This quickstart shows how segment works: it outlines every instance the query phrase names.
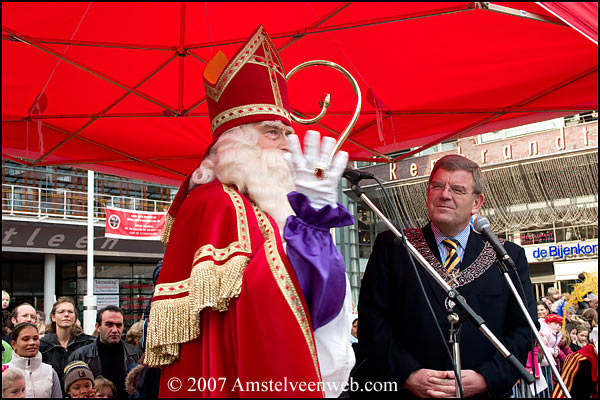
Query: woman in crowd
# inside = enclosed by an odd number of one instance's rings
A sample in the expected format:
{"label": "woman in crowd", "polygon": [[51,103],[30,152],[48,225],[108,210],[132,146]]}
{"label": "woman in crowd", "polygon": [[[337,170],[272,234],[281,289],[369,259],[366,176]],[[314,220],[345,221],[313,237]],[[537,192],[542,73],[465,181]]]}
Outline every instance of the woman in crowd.
{"label": "woman in crowd", "polygon": [[537,302],[537,314],[538,320],[544,320],[549,313],[550,313],[550,309],[547,303],[542,300],[541,300]]}
{"label": "woman in crowd", "polygon": [[16,370],[9,368],[2,372],[2,398],[25,398],[25,380],[22,374]]}
{"label": "woman in crowd", "polygon": [[75,351],[83,346],[93,342],[94,338],[92,336],[81,333],[76,327],[76,323],[78,316],[78,311],[72,298],[68,297],[60,297],[54,304],[50,315],[51,321],[46,334],[41,340],[40,345],[40,351],[42,354],[43,362],[50,364],[57,373],[60,380],[62,381],[64,372],[69,356]]}
{"label": "woman in crowd", "polygon": [[25,394],[27,398],[44,397],[61,398],[62,394],[59,378],[51,366],[42,362],[42,356],[39,350],[40,341],[36,325],[26,322],[16,325],[11,334],[11,345],[13,349],[12,361],[8,365],[8,369],[13,369],[23,374],[25,381]]}

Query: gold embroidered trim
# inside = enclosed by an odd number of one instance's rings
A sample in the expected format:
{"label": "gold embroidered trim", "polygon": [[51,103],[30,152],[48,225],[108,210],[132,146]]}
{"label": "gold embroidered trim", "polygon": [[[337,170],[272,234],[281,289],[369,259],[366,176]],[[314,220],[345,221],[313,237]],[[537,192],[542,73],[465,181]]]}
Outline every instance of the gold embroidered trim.
{"label": "gold embroidered trim", "polygon": [[241,292],[243,273],[250,260],[247,256],[237,255],[223,265],[216,265],[213,261],[209,260],[197,264],[192,270],[191,275],[188,279],[188,296],[174,299],[156,299],[152,302],[147,333],[147,347],[145,361],[148,366],[155,367],[171,364],[179,357],[180,344],[196,339],[200,333],[200,313],[207,307],[220,312],[227,311],[230,300],[239,296]]}
{"label": "gold embroidered trim", "polygon": [[264,53],[268,62],[267,68],[267,72],[269,75],[269,79],[271,86],[274,99],[276,105],[281,106],[283,105],[276,73],[276,67],[275,69],[276,60],[274,64],[270,47],[268,42],[263,42],[262,44]]}
{"label": "gold embroidered trim", "polygon": [[153,297],[168,296],[172,296],[180,294],[185,292],[189,292],[190,284],[189,284],[190,280],[189,278],[178,282],[161,284],[156,285],[154,290]]}
{"label": "gold embroidered trim", "polygon": [[250,104],[229,109],[220,113],[212,120],[211,125],[213,130],[217,129],[218,127],[227,122],[239,118],[259,114],[263,115],[265,114],[269,114],[282,116],[289,120],[290,116],[289,112],[281,106],[270,104]]}
{"label": "gold embroidered trim", "polygon": [[164,226],[161,234],[160,241],[165,245],[167,245],[174,222],[174,218],[168,213],[167,213]]}
{"label": "gold embroidered trim", "polygon": [[275,64],[271,65],[264,58],[256,56],[254,56],[246,63],[251,64],[253,64],[262,66],[266,68],[271,68],[275,71],[282,77],[285,79],[285,75],[283,74],[282,69],[280,66]]}
{"label": "gold embroidered trim", "polygon": [[275,280],[297,321],[303,334],[312,357],[316,373],[320,381],[322,380],[316,350],[307,316],[297,291],[279,254],[275,237],[275,231],[264,212],[254,205],[253,207],[259,227],[265,239],[264,247],[267,260],[272,273]]}
{"label": "gold embroidered trim", "polygon": [[247,217],[245,208],[242,197],[231,187],[223,184],[222,186],[224,191],[228,194],[235,208],[237,221],[236,225],[238,230],[237,234],[238,240],[231,243],[226,248],[220,249],[215,248],[212,244],[208,244],[197,250],[194,256],[194,264],[204,257],[209,256],[216,261],[221,261],[225,260],[235,253],[240,252],[250,254],[251,252],[251,245]]}
{"label": "gold embroidered trim", "polygon": [[216,101],[217,103],[228,85],[246,63],[254,54],[262,42],[267,36],[263,34],[264,29],[259,29],[253,37],[249,40],[241,51],[237,55],[227,66],[225,70],[224,70],[214,86],[209,85],[205,81],[205,87],[206,95]]}

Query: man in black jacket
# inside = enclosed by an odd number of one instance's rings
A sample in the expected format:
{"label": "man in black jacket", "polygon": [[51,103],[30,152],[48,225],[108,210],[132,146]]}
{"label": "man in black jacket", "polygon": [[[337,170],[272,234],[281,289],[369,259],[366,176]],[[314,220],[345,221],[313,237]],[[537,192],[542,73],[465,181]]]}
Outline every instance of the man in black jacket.
{"label": "man in black jacket", "polygon": [[141,355],[140,349],[125,342],[121,338],[123,331],[123,312],[119,307],[113,306],[107,306],[100,310],[97,315],[96,329],[98,336],[94,342],[81,348],[70,356],[69,362],[79,360],[86,362],[96,377],[101,375],[114,383],[117,388],[117,397],[126,396],[124,385],[126,375],[127,367],[132,364],[137,363]]}
{"label": "man in black jacket", "polygon": [[[394,243],[394,235],[389,231],[378,235],[363,280],[358,306],[360,318],[360,343],[366,347],[372,368],[370,379],[395,382],[408,395],[423,397],[455,397],[456,391],[452,362],[444,346],[449,336],[449,324],[446,319],[445,292],[415,261],[416,265],[444,336],[440,336],[419,287],[416,275],[409,261],[407,251]],[[496,256],[490,245],[469,226],[471,217],[478,213],[484,201],[482,175],[477,164],[461,156],[451,155],[439,160],[432,171],[427,190],[427,207],[430,223],[421,229],[406,230],[407,238],[441,276],[464,296],[469,304],[486,322],[488,327],[521,362],[525,361],[530,335],[528,325],[495,264]],[[464,321],[460,335],[462,372],[461,376],[465,396],[484,395],[499,397],[507,395],[520,376],[513,369],[487,340],[469,321]],[[516,264],[525,292],[524,301],[531,315],[535,315],[535,304],[526,257],[523,248],[506,241],[503,245]],[[517,278],[511,270],[511,278]]]}

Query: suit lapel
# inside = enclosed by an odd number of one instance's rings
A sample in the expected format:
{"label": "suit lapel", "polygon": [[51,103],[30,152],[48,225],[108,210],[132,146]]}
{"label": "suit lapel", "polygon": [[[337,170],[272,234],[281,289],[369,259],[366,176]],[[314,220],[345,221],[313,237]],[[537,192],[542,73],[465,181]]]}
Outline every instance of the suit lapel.
{"label": "suit lapel", "polygon": [[472,264],[482,251],[485,244],[483,240],[481,235],[477,233],[471,228],[469,237],[461,265],[461,270],[465,269]]}

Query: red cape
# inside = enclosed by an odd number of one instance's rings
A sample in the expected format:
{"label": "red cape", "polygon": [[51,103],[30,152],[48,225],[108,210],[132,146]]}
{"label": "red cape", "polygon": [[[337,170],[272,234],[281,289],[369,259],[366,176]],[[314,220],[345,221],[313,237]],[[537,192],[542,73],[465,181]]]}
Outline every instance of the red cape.
{"label": "red cape", "polygon": [[[590,362],[591,374],[589,378],[595,387],[594,393],[592,393],[592,397],[598,398],[598,357],[594,349],[593,343],[589,343],[576,352],[571,354],[566,358],[561,374],[566,387],[570,393],[573,389],[573,384],[583,362]],[[552,395],[553,398],[564,398],[565,395],[560,385],[557,384]]]}
{"label": "red cape", "polygon": [[323,393],[311,322],[303,296],[293,270],[285,254],[276,224],[263,212],[232,188],[215,182],[197,188],[189,194],[179,209],[171,230],[162,268],[154,294],[149,322],[146,361],[149,365],[162,367],[160,397],[263,397],[268,396],[321,397]]}

